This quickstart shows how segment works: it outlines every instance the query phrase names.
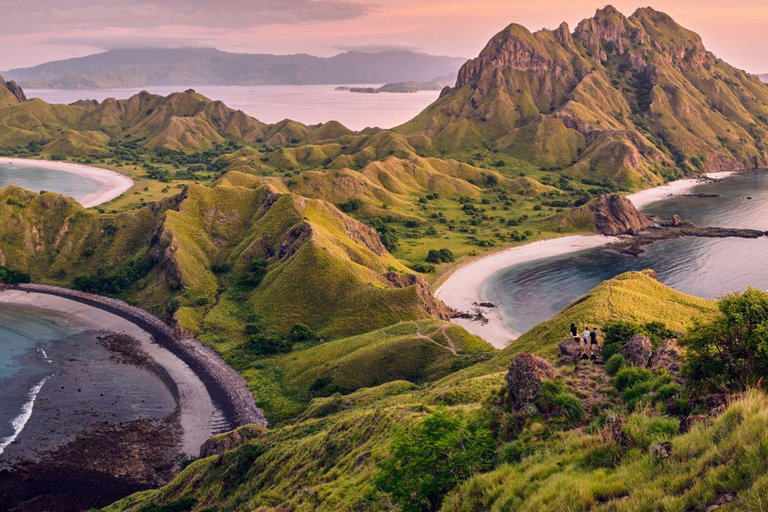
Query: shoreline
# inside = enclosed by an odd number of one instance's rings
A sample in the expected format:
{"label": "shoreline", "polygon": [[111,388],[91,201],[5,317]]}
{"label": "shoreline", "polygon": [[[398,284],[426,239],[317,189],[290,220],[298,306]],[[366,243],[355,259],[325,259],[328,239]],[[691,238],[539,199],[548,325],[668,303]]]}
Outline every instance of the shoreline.
{"label": "shoreline", "polygon": [[[502,349],[509,345],[521,335],[506,325],[498,307],[491,307],[480,305],[488,303],[485,293],[485,284],[495,273],[512,266],[607,245],[616,242],[619,238],[595,234],[574,235],[538,241],[506,249],[468,262],[458,267],[442,283],[434,293],[434,296],[456,311],[469,314],[461,317],[453,318],[452,322],[463,327],[469,332],[482,338],[497,349]],[[722,171],[675,181],[664,185],[644,190],[625,196],[639,209],[649,204],[668,198],[685,194],[708,179],[724,179],[742,171]]]}
{"label": "shoreline", "polygon": [[[151,334],[129,321],[104,310],[54,295],[16,290],[2,290],[0,294],[0,303],[27,306],[38,309],[67,315],[91,326],[93,331],[103,329],[108,332],[127,336],[138,341],[140,347],[171,380],[164,383],[171,394],[175,396],[178,404],[182,431],[180,450],[187,456],[195,456],[203,442],[212,435],[211,428],[211,421],[218,409],[213,397],[209,395],[202,380],[167,349],[157,346]],[[16,435],[20,435],[23,430],[19,430]],[[152,371],[162,380],[161,376]]]}
{"label": "shoreline", "polygon": [[79,202],[84,208],[92,208],[113,200],[123,194],[134,186],[134,181],[128,176],[115,171],[98,167],[61,161],[27,159],[23,158],[1,157],[0,163],[30,168],[36,168],[69,173],[88,178],[100,183],[102,187],[100,191],[86,195]]}
{"label": "shoreline", "polygon": [[261,409],[256,406],[255,400],[244,378],[232,368],[211,348],[192,338],[181,338],[167,325],[158,318],[143,310],[118,300],[55,286],[34,284],[0,286],[0,295],[5,290],[54,296],[70,302],[75,305],[79,303],[121,318],[152,337],[153,341],[182,361],[204,385],[213,401],[220,409],[233,428],[248,424],[256,424],[266,427],[267,421]]}

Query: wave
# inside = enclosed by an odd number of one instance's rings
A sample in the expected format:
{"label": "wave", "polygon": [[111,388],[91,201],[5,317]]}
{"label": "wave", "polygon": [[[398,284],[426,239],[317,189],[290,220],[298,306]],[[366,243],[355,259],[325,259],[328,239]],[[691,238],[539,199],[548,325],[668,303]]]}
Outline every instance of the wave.
{"label": "wave", "polygon": [[47,363],[52,364],[53,362],[49,357],[45,351],[45,350],[39,347],[38,346],[37,350],[40,355]]}
{"label": "wave", "polygon": [[24,428],[31,417],[36,399],[39,393],[44,385],[50,377],[44,377],[37,385],[32,388],[28,394],[28,401],[23,405],[21,413],[10,422],[14,429],[14,433],[11,435],[0,440],[0,456],[4,452],[5,448],[10,444],[15,441]]}

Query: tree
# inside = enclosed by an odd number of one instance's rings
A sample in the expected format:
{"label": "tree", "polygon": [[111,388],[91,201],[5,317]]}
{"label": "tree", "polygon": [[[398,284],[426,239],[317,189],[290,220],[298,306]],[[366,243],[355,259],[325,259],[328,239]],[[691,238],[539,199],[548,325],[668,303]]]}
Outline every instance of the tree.
{"label": "tree", "polygon": [[696,324],[679,343],[688,349],[684,370],[685,375],[693,381],[718,390],[742,390],[753,386],[766,385],[762,381],[768,373],[768,294],[754,288],[750,288],[743,292],[727,295],[719,303],[720,315],[711,322]]}
{"label": "tree", "polygon": [[390,457],[379,463],[380,470],[375,482],[406,512],[437,511],[447,493],[474,473],[486,470],[492,466],[495,448],[489,427],[475,417],[457,412],[439,411],[427,417],[409,431],[402,430],[397,433],[392,443]]}

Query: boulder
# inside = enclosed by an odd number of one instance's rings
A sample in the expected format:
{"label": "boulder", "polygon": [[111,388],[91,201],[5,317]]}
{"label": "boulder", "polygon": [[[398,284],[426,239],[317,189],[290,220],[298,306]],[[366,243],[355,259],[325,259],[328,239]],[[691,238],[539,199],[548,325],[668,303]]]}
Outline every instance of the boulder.
{"label": "boulder", "polygon": [[550,362],[540,357],[524,353],[520,353],[512,360],[506,377],[507,385],[507,395],[510,403],[515,410],[520,410],[533,402],[537,395],[543,381],[554,378],[556,373]]}
{"label": "boulder", "polygon": [[670,442],[654,442],[649,446],[649,451],[652,457],[655,461],[659,461],[671,457],[672,453],[672,446]]}
{"label": "boulder", "polygon": [[625,441],[625,437],[623,431],[624,420],[620,416],[614,415],[609,415],[605,417],[605,422],[601,433],[601,437],[604,443],[608,443],[613,442],[621,444]]}
{"label": "boulder", "polygon": [[261,437],[267,432],[266,428],[253,424],[255,425],[245,425],[233,431],[229,432],[210,438],[203,443],[200,450],[200,457],[203,458],[214,455],[218,455],[236,448],[253,440]]}
{"label": "boulder", "polygon": [[638,211],[631,201],[625,197],[615,194],[601,196],[593,203],[589,207],[594,217],[596,228],[599,234],[610,235],[636,234],[653,227],[654,223],[646,216]]}
{"label": "boulder", "polygon": [[650,338],[646,335],[636,334],[629,339],[621,348],[621,353],[627,361],[630,364],[634,366],[647,366],[652,354],[652,347]]}
{"label": "boulder", "polygon": [[685,418],[680,422],[679,429],[679,433],[682,434],[689,432],[694,424],[700,422],[708,420],[708,416],[699,414],[697,415],[690,415]]}
{"label": "boulder", "polygon": [[665,369],[671,373],[676,373],[680,371],[680,362],[682,357],[682,353],[675,339],[669,339],[661,342],[659,346],[654,352],[650,360],[650,368],[656,370]]}
{"label": "boulder", "polygon": [[582,358],[585,353],[584,347],[580,341],[573,338],[569,338],[562,340],[559,344],[559,364],[565,364],[569,362],[575,362]]}

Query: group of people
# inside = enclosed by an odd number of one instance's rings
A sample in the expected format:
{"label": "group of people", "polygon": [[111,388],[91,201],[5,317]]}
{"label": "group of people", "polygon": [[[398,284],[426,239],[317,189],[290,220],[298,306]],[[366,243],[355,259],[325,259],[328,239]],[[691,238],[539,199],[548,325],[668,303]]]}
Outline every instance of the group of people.
{"label": "group of people", "polygon": [[597,328],[585,327],[580,337],[576,324],[572,323],[570,326],[570,333],[574,340],[583,342],[584,355],[591,355],[594,359],[594,350],[599,347]]}

